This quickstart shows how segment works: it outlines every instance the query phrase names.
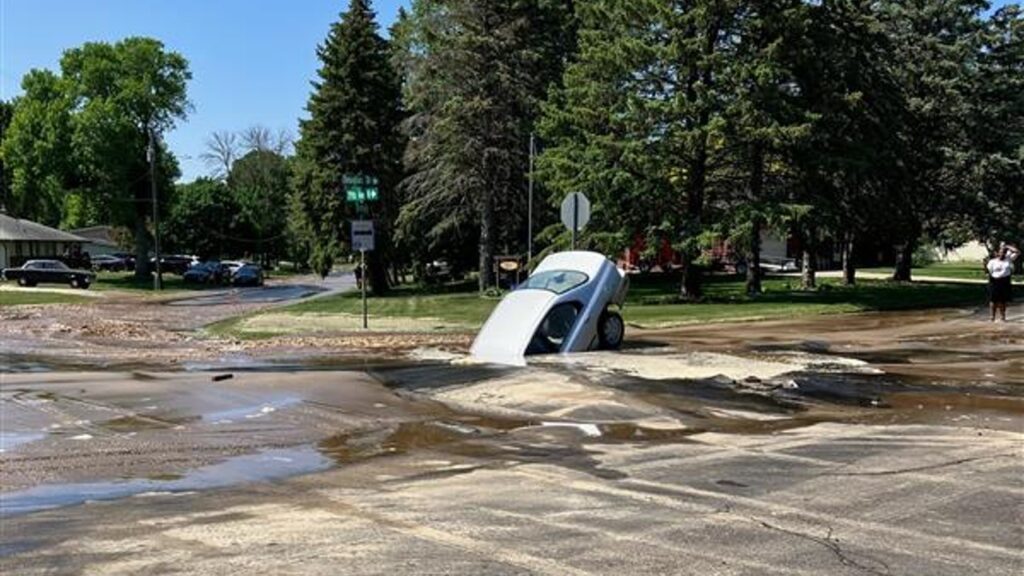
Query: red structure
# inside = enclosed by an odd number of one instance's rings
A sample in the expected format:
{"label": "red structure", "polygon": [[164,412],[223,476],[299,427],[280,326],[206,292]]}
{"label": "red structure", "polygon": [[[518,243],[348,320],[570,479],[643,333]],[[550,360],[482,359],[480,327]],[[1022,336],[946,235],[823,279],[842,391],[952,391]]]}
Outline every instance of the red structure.
{"label": "red structure", "polygon": [[656,269],[667,271],[680,267],[682,263],[681,255],[673,249],[670,242],[665,238],[660,239],[659,246],[653,257],[643,258],[643,254],[647,249],[647,243],[645,237],[641,235],[636,235],[632,245],[624,250],[618,263],[619,267],[629,272],[640,271],[644,272]]}

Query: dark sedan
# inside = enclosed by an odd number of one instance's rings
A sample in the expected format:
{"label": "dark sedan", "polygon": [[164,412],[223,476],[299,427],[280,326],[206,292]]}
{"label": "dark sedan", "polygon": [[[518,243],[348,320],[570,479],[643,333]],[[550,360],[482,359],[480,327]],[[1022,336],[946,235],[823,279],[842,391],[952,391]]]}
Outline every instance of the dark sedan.
{"label": "dark sedan", "polygon": [[128,263],[124,258],[113,255],[97,255],[91,257],[91,265],[94,270],[101,271],[107,271],[118,272],[128,270]]}
{"label": "dark sedan", "polygon": [[[199,262],[196,257],[184,255],[169,255],[161,257],[161,271],[180,275],[184,275],[190,268]],[[155,265],[155,258],[150,258],[151,265]]]}
{"label": "dark sedan", "polygon": [[185,271],[182,275],[184,283],[195,284],[219,284],[226,280],[225,269],[220,262],[214,261],[207,261],[194,264]]}
{"label": "dark sedan", "polygon": [[92,271],[72,269],[62,262],[57,260],[30,260],[18,268],[12,268],[4,269],[2,273],[3,278],[9,281],[16,281],[21,286],[30,287],[42,283],[50,283],[67,284],[74,288],[87,289],[95,279],[95,275]]}
{"label": "dark sedan", "polygon": [[231,281],[232,285],[237,286],[262,286],[264,283],[264,275],[261,267],[254,264],[245,264],[240,267],[232,274]]}

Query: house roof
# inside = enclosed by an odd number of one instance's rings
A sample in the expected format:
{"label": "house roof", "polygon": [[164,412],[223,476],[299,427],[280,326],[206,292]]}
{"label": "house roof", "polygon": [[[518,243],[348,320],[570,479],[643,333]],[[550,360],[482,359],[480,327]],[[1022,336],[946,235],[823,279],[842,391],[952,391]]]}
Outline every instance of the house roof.
{"label": "house roof", "polygon": [[91,244],[103,246],[114,247],[118,246],[117,242],[114,240],[113,227],[105,225],[100,225],[70,230],[70,233],[83,238]]}
{"label": "house roof", "polygon": [[32,241],[55,242],[72,242],[76,243],[87,242],[87,240],[76,235],[27,220],[15,218],[0,212],[0,241]]}

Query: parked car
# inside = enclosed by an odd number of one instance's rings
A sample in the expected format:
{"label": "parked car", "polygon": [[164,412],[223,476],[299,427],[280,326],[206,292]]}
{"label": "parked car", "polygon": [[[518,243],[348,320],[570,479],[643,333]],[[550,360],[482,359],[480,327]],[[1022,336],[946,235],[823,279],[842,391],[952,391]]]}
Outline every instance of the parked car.
{"label": "parked car", "polygon": [[118,272],[128,270],[128,265],[124,258],[112,255],[97,255],[92,257],[91,258],[91,265],[93,270]]}
{"label": "parked car", "polygon": [[221,263],[224,268],[226,268],[229,278],[240,268],[249,263],[242,261],[222,261]]}
{"label": "parked car", "polygon": [[262,286],[264,283],[264,274],[262,269],[259,265],[253,264],[244,264],[237,269],[231,276],[231,284],[235,286]]}
{"label": "parked car", "polygon": [[20,267],[4,269],[2,273],[3,278],[9,281],[16,281],[21,286],[31,287],[41,283],[49,283],[68,284],[74,288],[87,289],[95,279],[95,275],[92,271],[75,269],[70,268],[62,262],[57,260],[29,260]]}
{"label": "parked car", "polygon": [[135,271],[136,258],[134,254],[127,253],[121,252],[110,254],[115,257],[120,258],[125,262],[125,271]]}
{"label": "parked car", "polygon": [[[168,255],[161,257],[161,271],[182,275],[191,267],[199,262],[197,257],[185,255]],[[150,259],[151,265],[155,263],[155,258]]]}
{"label": "parked car", "polygon": [[442,259],[438,259],[426,263],[424,268],[425,274],[425,278],[428,283],[439,283],[449,281],[453,279],[453,273],[452,268],[446,260]]}
{"label": "parked car", "polygon": [[219,284],[226,280],[225,270],[221,263],[217,261],[207,261],[193,264],[182,275],[184,283],[193,284]]}
{"label": "parked car", "polygon": [[800,270],[797,262],[794,258],[783,258],[761,257],[760,269],[765,272],[795,272]]}
{"label": "parked car", "polygon": [[544,259],[529,278],[500,302],[475,338],[470,355],[481,361],[513,365],[525,365],[525,355],[535,354],[576,352],[599,349],[619,349],[624,337],[624,323],[620,314],[611,307],[623,305],[629,284],[626,274],[600,253],[573,251],[553,254]]}

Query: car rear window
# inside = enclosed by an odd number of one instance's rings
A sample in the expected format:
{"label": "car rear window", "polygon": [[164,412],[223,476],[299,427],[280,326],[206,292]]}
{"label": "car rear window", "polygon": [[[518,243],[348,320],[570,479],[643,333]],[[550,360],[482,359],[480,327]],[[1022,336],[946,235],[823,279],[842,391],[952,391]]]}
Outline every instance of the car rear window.
{"label": "car rear window", "polygon": [[530,277],[519,287],[523,289],[540,289],[549,291],[558,294],[562,294],[587,282],[589,278],[586,274],[577,271],[563,270],[555,270],[551,271],[538,272]]}

